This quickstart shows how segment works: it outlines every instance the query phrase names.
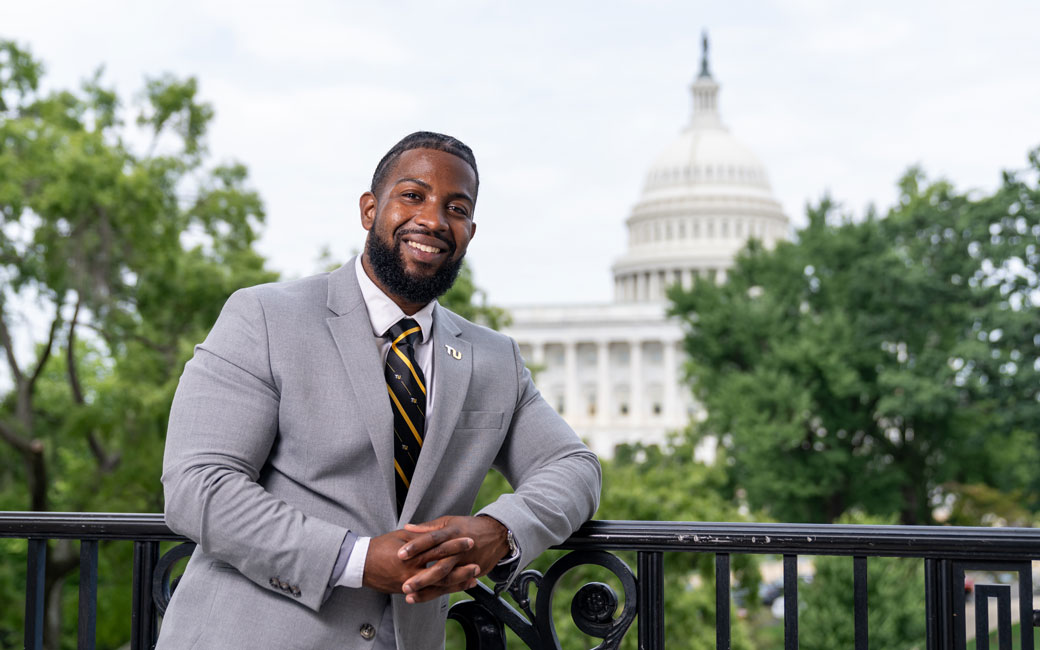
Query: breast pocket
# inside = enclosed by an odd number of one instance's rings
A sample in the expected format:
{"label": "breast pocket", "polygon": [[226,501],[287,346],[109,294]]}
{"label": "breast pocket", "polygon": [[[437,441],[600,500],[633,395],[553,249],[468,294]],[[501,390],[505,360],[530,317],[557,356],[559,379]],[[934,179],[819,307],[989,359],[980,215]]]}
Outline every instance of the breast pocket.
{"label": "breast pocket", "polygon": [[504,416],[503,412],[499,411],[461,411],[456,426],[456,431],[465,430],[475,430],[479,429],[492,430],[496,430],[501,428]]}

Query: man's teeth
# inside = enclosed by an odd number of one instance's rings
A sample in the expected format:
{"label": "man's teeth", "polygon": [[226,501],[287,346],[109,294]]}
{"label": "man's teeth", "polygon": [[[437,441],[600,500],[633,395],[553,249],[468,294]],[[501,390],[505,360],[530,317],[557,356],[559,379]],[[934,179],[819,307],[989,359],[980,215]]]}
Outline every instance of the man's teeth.
{"label": "man's teeth", "polygon": [[438,253],[442,251],[438,248],[415,242],[410,241],[406,243],[412,247],[420,251],[430,253]]}

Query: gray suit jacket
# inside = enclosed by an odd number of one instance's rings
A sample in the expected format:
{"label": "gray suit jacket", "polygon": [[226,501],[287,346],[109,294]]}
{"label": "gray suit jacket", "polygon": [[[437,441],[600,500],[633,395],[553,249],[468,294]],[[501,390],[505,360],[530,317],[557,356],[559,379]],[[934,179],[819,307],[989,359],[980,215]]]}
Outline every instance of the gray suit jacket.
{"label": "gray suit jacket", "polygon": [[[332,273],[238,291],[229,299],[213,329],[186,366],[171,411],[163,471],[168,526],[198,543],[163,621],[159,649],[190,648],[370,648],[359,632],[366,623],[377,627],[389,596],[367,589],[337,588],[324,600],[339,547],[347,529],[370,537],[443,515],[468,515],[489,466],[500,470],[516,490],[482,510],[512,529],[522,549],[521,567],[550,545],[560,542],[596,511],[601,478],[597,459],[539,395],[512,339],[471,323],[438,305],[434,312],[433,361],[437,400],[403,512],[397,518],[393,484],[392,415],[377,346],[352,262]],[[448,598],[413,606],[394,595],[392,608],[399,649],[441,648]],[[446,345],[461,353],[461,360],[449,354]]]}

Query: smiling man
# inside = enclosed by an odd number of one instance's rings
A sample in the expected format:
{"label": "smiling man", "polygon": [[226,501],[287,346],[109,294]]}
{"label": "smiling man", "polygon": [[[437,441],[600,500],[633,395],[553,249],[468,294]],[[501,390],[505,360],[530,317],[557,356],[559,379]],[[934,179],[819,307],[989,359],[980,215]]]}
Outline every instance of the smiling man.
{"label": "smiling man", "polygon": [[[470,148],[450,136],[420,131],[403,138],[377,165],[370,190],[360,196],[361,223],[368,232],[364,253],[331,274],[240,290],[229,299],[212,331],[186,366],[171,411],[163,475],[168,525],[198,543],[163,620],[159,648],[325,648],[422,649],[443,647],[447,594],[474,586],[482,574],[507,584],[534,556],[568,536],[597,509],[600,483],[599,462],[536,391],[514,341],[445,310],[435,299],[453,284],[476,228],[474,214],[480,177]],[[515,490],[470,517],[480,484],[491,466],[501,471]]]}

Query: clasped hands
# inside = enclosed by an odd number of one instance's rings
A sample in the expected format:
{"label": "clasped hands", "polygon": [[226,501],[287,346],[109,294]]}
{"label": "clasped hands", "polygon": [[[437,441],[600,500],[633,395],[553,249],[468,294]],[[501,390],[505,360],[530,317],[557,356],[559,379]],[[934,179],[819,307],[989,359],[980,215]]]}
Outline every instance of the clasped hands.
{"label": "clasped hands", "polygon": [[406,524],[404,528],[371,538],[365,564],[363,578],[364,586],[386,593],[404,593],[408,603],[424,602],[446,594],[475,587],[478,577],[488,573],[507,554],[506,528],[495,519],[487,516],[445,516],[422,524]]}

